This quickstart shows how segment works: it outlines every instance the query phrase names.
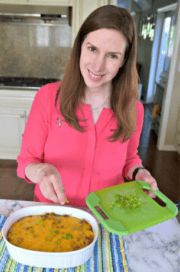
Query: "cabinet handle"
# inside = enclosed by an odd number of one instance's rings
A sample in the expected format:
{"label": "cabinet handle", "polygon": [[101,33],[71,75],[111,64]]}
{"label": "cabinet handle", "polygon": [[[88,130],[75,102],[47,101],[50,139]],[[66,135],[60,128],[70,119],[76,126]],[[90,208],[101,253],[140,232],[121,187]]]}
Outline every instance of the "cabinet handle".
{"label": "cabinet handle", "polygon": [[23,114],[20,115],[20,118],[25,119],[27,119],[27,114],[25,110],[23,113]]}

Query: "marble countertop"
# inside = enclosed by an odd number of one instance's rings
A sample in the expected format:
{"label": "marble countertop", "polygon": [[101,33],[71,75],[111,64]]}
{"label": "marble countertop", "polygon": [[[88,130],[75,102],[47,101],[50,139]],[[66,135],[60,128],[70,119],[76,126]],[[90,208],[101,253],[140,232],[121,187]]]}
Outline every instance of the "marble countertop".
{"label": "marble countertop", "polygon": [[[177,219],[173,218],[155,226],[147,229],[124,237],[125,245],[125,252],[127,256],[128,265],[129,269],[128,272],[180,272],[180,225]],[[6,200],[0,199],[0,214],[7,216],[11,214],[12,212],[21,208],[33,205],[43,205],[43,203],[26,201]]]}

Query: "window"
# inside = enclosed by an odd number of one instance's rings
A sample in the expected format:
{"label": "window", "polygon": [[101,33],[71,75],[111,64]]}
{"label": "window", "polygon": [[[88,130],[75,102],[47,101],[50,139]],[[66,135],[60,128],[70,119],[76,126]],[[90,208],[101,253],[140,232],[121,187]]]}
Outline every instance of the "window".
{"label": "window", "polygon": [[174,34],[175,26],[175,16],[171,13],[167,12],[169,13],[165,14],[165,15],[163,23],[162,34],[161,38],[160,45],[158,60],[156,81],[162,83],[163,85],[167,82],[166,81],[168,74],[170,63],[171,58],[173,49]]}

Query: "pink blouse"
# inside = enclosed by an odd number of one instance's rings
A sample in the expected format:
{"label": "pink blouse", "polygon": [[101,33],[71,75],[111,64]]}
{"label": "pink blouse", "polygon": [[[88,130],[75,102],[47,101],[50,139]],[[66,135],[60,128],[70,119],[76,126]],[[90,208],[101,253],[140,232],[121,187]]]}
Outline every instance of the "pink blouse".
{"label": "pink blouse", "polygon": [[[58,108],[55,105],[55,98],[60,82],[48,84],[40,88],[35,97],[26,125],[22,140],[22,144],[20,153],[17,159],[18,165],[17,172],[18,176],[26,180],[25,171],[26,166],[33,162],[44,162],[52,164],[57,168],[61,176],[66,195],[71,205],[80,206],[84,206],[86,197],[90,192],[98,190],[108,186],[116,185],[123,182],[130,168],[136,165],[141,165],[141,160],[137,153],[138,146],[143,123],[144,111],[142,104],[138,101],[136,102],[137,122],[136,129],[130,139],[124,142],[120,140],[113,142],[109,141],[108,138],[117,126],[117,122],[112,110],[108,108],[103,109],[95,125],[93,121],[90,104],[81,104],[77,113],[80,123],[85,126],[84,132],[80,132],[68,124],[64,119]],[[51,202],[44,197],[41,192],[38,185],[35,185],[35,195],[38,200],[44,202]]]}

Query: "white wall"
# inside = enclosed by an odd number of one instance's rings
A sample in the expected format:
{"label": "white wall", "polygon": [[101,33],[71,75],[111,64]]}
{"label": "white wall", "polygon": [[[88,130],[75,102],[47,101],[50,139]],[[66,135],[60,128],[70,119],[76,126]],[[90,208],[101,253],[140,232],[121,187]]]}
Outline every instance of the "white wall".
{"label": "white wall", "polygon": [[178,7],[177,28],[176,26],[175,40],[173,53],[169,74],[169,78],[166,91],[163,102],[162,115],[158,140],[158,149],[163,150],[177,150],[176,140],[178,120],[178,115],[180,107],[180,6]]}

